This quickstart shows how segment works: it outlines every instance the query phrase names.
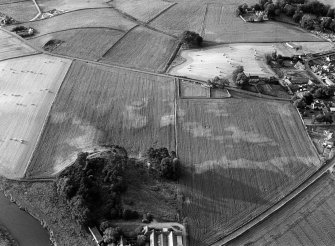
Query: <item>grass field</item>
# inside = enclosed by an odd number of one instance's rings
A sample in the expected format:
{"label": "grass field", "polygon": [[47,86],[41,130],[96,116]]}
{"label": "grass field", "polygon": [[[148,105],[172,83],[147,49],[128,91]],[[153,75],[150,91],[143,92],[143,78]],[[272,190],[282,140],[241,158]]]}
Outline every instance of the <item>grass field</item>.
{"label": "grass field", "polygon": [[185,216],[189,217],[191,245],[209,245],[260,213],[279,200],[320,167],[320,161],[314,148],[311,143],[298,115],[294,107],[288,103],[276,102],[252,99],[198,100],[184,100],[178,100],[178,132],[177,136],[178,154],[185,167],[185,175],[181,182],[184,186],[185,204],[183,210]]}
{"label": "grass field", "polygon": [[2,154],[0,158],[0,174],[12,178],[18,178],[23,176],[27,165],[30,159],[52,103],[70,64],[70,61],[43,55],[34,55],[0,62],[1,77],[0,84],[1,92],[0,99],[1,103],[0,110],[1,114],[0,125],[0,150]]}
{"label": "grass field", "polygon": [[20,22],[26,22],[34,18],[38,13],[38,12],[33,2],[34,1],[23,1],[21,2],[16,2],[0,5],[0,13],[3,13],[11,17]]}
{"label": "grass field", "polygon": [[25,44],[21,41],[15,37],[1,30],[0,31],[0,60],[4,60],[10,58],[32,54],[36,53],[36,51],[31,47]]}
{"label": "grass field", "polygon": [[246,245],[252,242],[252,245],[282,245],[303,246],[307,245],[312,246],[329,245],[333,245],[335,238],[334,230],[335,226],[335,184],[333,175],[326,174],[297,197],[293,200],[260,224],[247,232],[227,245]]}
{"label": "grass field", "polygon": [[187,50],[183,50],[180,55],[187,61],[170,69],[169,73],[173,75],[186,76],[190,78],[197,79],[206,80],[214,78],[216,76],[230,78],[232,73],[237,66],[243,66],[246,74],[265,76],[266,77],[275,75],[274,73],[266,64],[264,60],[264,54],[277,50],[278,54],[287,55],[291,55],[290,50],[286,49],[283,44],[274,44],[241,43],[237,44],[231,44],[216,46],[211,48]]}
{"label": "grass field", "polygon": [[187,2],[189,3],[180,3],[175,5],[168,10],[150,23],[150,25],[156,28],[167,32],[173,35],[180,35],[184,31],[188,30],[193,31],[200,33],[201,32],[202,22],[204,18],[205,12],[205,4],[200,3]]}
{"label": "grass field", "polygon": [[179,82],[179,87],[180,97],[185,98],[210,98],[210,88],[200,86],[200,84],[193,83],[190,81],[182,79],[180,79]]}
{"label": "grass field", "polygon": [[114,10],[112,9],[88,9],[79,11],[71,12],[56,16],[52,18],[47,19],[38,21],[30,22],[29,25],[37,30],[37,34],[34,36],[39,36],[53,32],[62,31],[69,29],[77,28],[94,27],[104,27],[113,28],[122,31],[126,31],[133,27],[136,23],[126,19]]}
{"label": "grass field", "polygon": [[105,54],[101,61],[101,62],[113,64],[120,64],[124,66],[159,72],[164,71],[166,65],[172,55],[178,44],[176,39],[162,33],[156,32],[144,27],[139,26],[129,32],[112,48]]}
{"label": "grass field", "polygon": [[80,9],[91,8],[97,8],[106,7],[110,6],[106,3],[108,1],[104,0],[84,0],[86,1],[78,0],[36,0],[36,1],[41,9],[42,12],[46,12],[54,9],[67,11],[71,11]]}
{"label": "grass field", "polygon": [[29,40],[32,44],[40,48],[44,46],[44,44],[50,40],[54,40],[55,39],[65,41],[61,45],[52,50],[53,53],[86,59],[91,60],[96,60],[102,57],[105,52],[116,42],[123,36],[125,32],[106,28],[85,28],[81,29],[77,29],[62,31],[45,35],[40,37]]}
{"label": "grass field", "polygon": [[126,1],[122,0],[113,0],[110,4],[116,8],[132,16],[141,21],[146,22],[150,21],[153,18],[167,8],[173,4],[160,0],[130,0]]}
{"label": "grass field", "polygon": [[150,147],[166,147],[174,150],[174,108],[175,86],[174,79],[125,70],[94,65],[78,62],[74,62],[51,111],[50,116],[28,169],[27,176],[32,177],[49,176],[58,172],[71,163],[79,151],[93,148],[102,144],[117,144],[125,147],[130,155],[138,155]]}
{"label": "grass field", "polygon": [[234,42],[273,42],[296,41],[323,41],[323,40],[307,32],[305,32],[298,28],[287,24],[271,21],[260,23],[247,23],[238,17],[235,16],[235,12],[236,6],[230,5],[208,4],[207,14],[205,18],[204,31],[202,35],[206,41],[223,42],[233,43]]}

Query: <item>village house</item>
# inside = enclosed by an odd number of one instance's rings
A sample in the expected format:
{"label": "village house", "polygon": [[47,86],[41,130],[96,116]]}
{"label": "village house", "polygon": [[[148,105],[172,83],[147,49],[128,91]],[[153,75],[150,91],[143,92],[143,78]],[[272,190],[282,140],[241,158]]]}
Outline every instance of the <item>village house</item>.
{"label": "village house", "polygon": [[324,106],[324,103],[318,100],[317,100],[313,102],[312,101],[311,108],[311,109],[316,110],[322,110]]}

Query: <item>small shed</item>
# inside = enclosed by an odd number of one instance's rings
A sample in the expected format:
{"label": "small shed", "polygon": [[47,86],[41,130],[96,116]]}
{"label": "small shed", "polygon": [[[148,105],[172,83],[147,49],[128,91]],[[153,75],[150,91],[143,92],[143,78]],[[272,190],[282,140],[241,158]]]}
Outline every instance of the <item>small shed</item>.
{"label": "small shed", "polygon": [[88,227],[88,228],[90,232],[93,237],[94,240],[98,246],[99,246],[102,240],[103,240],[102,236],[96,227]]}

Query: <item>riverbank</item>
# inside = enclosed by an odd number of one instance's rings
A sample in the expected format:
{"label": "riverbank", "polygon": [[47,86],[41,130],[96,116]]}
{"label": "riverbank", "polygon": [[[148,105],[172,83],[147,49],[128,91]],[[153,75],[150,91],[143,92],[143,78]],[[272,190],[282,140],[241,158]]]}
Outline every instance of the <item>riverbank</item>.
{"label": "riverbank", "polygon": [[0,245],[3,246],[19,246],[19,245],[12,236],[7,229],[2,225],[0,225]]}
{"label": "riverbank", "polygon": [[77,245],[88,246],[93,244],[91,236],[73,220],[71,218],[70,209],[67,204],[56,196],[53,182],[24,182],[9,180],[0,177],[0,190],[1,190],[10,197],[11,201],[16,203],[22,210],[24,210],[41,222],[41,225],[49,231],[51,241],[53,245]]}

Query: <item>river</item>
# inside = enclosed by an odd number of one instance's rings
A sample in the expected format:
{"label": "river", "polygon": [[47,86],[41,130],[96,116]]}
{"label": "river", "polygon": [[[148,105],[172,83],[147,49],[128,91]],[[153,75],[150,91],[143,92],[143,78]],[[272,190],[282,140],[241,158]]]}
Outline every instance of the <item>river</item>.
{"label": "river", "polygon": [[39,221],[34,218],[27,213],[19,209],[19,208],[15,203],[11,203],[8,198],[5,197],[2,191],[0,193],[0,224],[3,224],[8,230],[11,234],[14,239],[18,242],[20,246],[47,246],[51,244],[49,239],[49,235],[48,231],[44,229],[41,225]]}

